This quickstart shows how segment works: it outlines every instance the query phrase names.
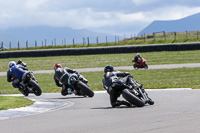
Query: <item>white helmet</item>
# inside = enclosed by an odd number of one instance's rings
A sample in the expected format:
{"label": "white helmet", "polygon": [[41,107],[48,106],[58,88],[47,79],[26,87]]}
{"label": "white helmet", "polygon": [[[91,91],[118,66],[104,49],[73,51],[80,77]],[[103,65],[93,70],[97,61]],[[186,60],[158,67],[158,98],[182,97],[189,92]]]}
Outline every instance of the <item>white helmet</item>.
{"label": "white helmet", "polygon": [[140,53],[137,53],[136,56],[140,56]]}
{"label": "white helmet", "polygon": [[10,68],[16,65],[16,62],[14,61],[10,61],[9,64],[9,68]]}

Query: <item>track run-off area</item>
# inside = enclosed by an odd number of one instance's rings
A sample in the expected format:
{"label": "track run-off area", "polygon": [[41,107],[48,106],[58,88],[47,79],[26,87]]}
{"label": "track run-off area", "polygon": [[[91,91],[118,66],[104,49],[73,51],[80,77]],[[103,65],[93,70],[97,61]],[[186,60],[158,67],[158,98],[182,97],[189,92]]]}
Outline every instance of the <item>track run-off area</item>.
{"label": "track run-off area", "polygon": [[[148,89],[146,90],[150,97],[155,101],[155,105],[147,105],[141,108],[135,107],[129,107],[121,106],[117,108],[112,108],[109,101],[109,95],[104,91],[95,92],[94,98],[86,98],[73,95],[63,96],[59,93],[45,93],[38,97],[34,95],[30,95],[26,98],[36,101],[33,105],[21,108],[0,111],[0,129],[2,133],[33,133],[37,132],[42,133],[93,133],[135,133],[167,133],[171,132],[176,133],[199,133],[200,131],[199,125],[200,125],[200,89],[180,88],[174,89]],[[182,64],[160,65],[150,65],[148,69],[165,69],[187,67],[200,67],[200,63],[196,63],[194,64]],[[103,71],[103,68],[86,68],[84,69],[75,69],[80,72]],[[115,67],[116,70],[133,70],[132,66],[128,67]],[[34,74],[39,73],[53,73],[53,70],[43,70],[39,71],[34,71]],[[0,75],[4,76],[7,74],[1,71]],[[15,96],[23,96],[21,95],[12,95]]]}

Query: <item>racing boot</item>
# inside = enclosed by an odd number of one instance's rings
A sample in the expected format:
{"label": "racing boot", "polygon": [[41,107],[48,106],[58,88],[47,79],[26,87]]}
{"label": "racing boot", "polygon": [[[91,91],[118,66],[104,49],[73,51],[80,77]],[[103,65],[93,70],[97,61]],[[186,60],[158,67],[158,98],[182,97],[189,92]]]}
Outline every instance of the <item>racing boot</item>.
{"label": "racing boot", "polygon": [[68,94],[73,94],[73,93],[71,88],[68,88],[67,90]]}
{"label": "racing boot", "polygon": [[61,92],[62,95],[65,96],[68,94],[68,90],[64,87],[66,86],[63,86]]}

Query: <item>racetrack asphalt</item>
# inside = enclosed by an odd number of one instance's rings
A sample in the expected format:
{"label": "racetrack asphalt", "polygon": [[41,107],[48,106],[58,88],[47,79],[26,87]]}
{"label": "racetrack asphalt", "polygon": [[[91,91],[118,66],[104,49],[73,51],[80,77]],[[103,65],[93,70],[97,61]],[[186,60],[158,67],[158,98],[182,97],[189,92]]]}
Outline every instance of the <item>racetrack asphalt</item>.
{"label": "racetrack asphalt", "polygon": [[60,93],[46,94],[45,93],[38,97],[31,95],[27,98],[34,99],[40,101],[56,101],[62,103],[66,103],[66,105],[56,109],[51,109],[46,112],[34,114],[31,114],[19,117],[19,116],[2,120],[0,120],[0,131],[3,133],[37,133],[35,132],[44,133],[90,133],[136,133],[170,133],[168,132],[177,133],[200,133],[199,123],[200,125],[200,107],[199,102],[200,90],[184,89],[167,89],[161,90],[157,89],[155,90],[147,90],[147,92],[151,98],[155,101],[155,105],[147,105],[141,108],[135,107],[128,107],[122,106],[118,108],[112,108],[109,102],[109,96],[106,92],[95,93],[95,96],[92,98],[86,98],[78,96],[70,95],[66,96],[62,96]]}
{"label": "racetrack asphalt", "polygon": [[[29,94],[28,98],[37,102],[34,105],[16,109],[12,109],[4,111],[0,111],[0,132],[4,133],[33,133],[37,132],[44,133],[67,133],[65,132],[74,133],[103,133],[101,132],[110,133],[120,133],[124,132],[129,133],[142,133],[140,132],[156,133],[160,132],[165,133],[173,132],[171,133],[187,133],[191,132],[196,133],[200,133],[199,123],[200,125],[200,107],[199,102],[200,90],[184,89],[158,89],[154,90],[147,90],[147,92],[151,98],[155,101],[155,105],[147,105],[141,108],[134,107],[128,108],[124,106],[117,108],[111,108],[108,94],[104,92],[96,92],[94,98],[87,98],[71,95],[65,97],[58,93],[45,93],[38,97]],[[200,67],[200,63],[195,63],[193,64],[185,64],[157,65],[149,66],[149,69],[165,69],[187,67]],[[80,72],[103,71],[103,68],[86,68],[84,69],[75,69]],[[133,70],[133,67],[115,67],[116,70]],[[39,73],[52,73],[55,71],[49,70],[41,71],[34,71],[34,74]],[[5,76],[5,73],[0,73],[0,76]],[[13,95],[16,96],[23,96],[21,95]]]}
{"label": "racetrack asphalt", "polygon": [[[200,67],[200,63],[191,63],[189,64],[175,64],[159,65],[151,65],[147,66],[150,67],[147,69],[166,69],[181,68],[185,67],[188,68]],[[75,69],[76,71],[81,72],[95,72],[102,71],[104,70],[103,66],[102,68],[85,68]],[[120,67],[114,67],[116,71],[117,70],[134,70],[133,67],[134,66],[122,66]],[[41,74],[50,73],[54,73],[54,70],[39,70],[37,71],[33,71],[34,74]],[[0,72],[0,76],[5,76],[8,74],[5,72]]]}

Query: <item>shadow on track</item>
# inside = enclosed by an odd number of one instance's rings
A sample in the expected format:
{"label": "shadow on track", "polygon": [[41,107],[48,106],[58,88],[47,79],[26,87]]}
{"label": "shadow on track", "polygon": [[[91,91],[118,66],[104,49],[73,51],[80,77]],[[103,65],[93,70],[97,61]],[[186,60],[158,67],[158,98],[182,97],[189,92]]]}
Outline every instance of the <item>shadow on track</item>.
{"label": "shadow on track", "polygon": [[55,98],[48,98],[51,99],[75,99],[84,98],[88,98],[86,97],[82,97],[78,96],[80,97],[76,96],[78,97],[67,97]]}
{"label": "shadow on track", "polygon": [[102,107],[90,108],[93,109],[118,109],[131,108],[138,108],[135,106],[128,107],[126,106],[121,106],[117,107]]}

